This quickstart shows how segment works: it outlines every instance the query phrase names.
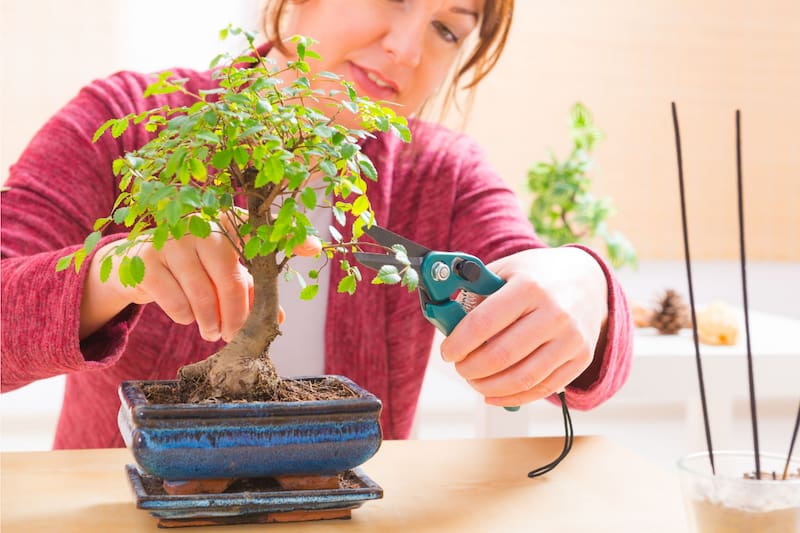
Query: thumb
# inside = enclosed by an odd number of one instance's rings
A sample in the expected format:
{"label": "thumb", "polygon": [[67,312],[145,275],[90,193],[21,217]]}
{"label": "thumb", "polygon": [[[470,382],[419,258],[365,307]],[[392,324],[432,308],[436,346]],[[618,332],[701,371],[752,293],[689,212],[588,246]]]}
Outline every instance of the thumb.
{"label": "thumb", "polygon": [[322,250],[322,244],[320,239],[315,236],[308,236],[304,242],[293,249],[294,254],[299,256],[312,257],[319,255]]}

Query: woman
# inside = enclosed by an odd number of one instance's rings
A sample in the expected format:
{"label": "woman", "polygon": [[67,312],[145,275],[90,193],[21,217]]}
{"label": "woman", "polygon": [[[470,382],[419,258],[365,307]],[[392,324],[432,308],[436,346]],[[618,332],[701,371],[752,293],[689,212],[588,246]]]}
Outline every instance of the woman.
{"label": "woman", "polygon": [[[565,388],[569,405],[588,409],[613,395],[627,376],[630,360],[630,322],[622,291],[604,262],[590,250],[579,246],[548,249],[535,236],[512,194],[469,138],[413,118],[437,90],[447,90],[446,76],[456,64],[456,75],[450,86],[474,86],[489,72],[503,48],[514,0],[274,0],[265,7],[267,35],[278,44],[282,35],[303,34],[320,41],[315,50],[323,59],[312,68],[336,72],[353,82],[360,93],[397,103],[398,111],[412,118],[413,145],[409,147],[384,134],[362,145],[378,169],[380,181],[369,189],[377,220],[385,227],[434,249],[464,251],[481,257],[507,284],[470,312],[442,344],[442,355],[491,405],[508,406],[532,402]],[[106,136],[94,145],[90,140],[97,126],[108,119],[166,104],[182,105],[182,94],[141,97],[152,77],[124,71],[90,85],[41,129],[10,173],[2,213],[2,390],[10,390],[41,378],[68,373],[65,398],[55,441],[55,448],[120,446],[122,442],[116,428],[116,388],[123,379],[173,379],[178,368],[215,352],[245,321],[251,281],[224,240],[185,238],[170,242],[159,251],[146,247],[141,254],[148,268],[144,283],[131,290],[112,280],[99,282],[99,253],[88,258],[79,276],[54,272],[57,259],[79,246],[96,218],[109,214],[118,188],[110,166],[115,158],[146,143],[149,134],[134,127],[117,140]],[[383,432],[388,439],[408,437],[434,331],[420,314],[417,298],[399,287],[362,286],[353,298],[328,290],[327,300],[318,297],[310,317],[295,309],[294,297],[282,302],[290,317],[284,328],[304,345],[291,344],[272,354],[283,374],[345,373],[384,401]],[[214,86],[209,72],[175,70],[191,90]],[[286,48],[265,46],[262,51],[280,64],[291,58]],[[100,246],[112,246],[125,229],[111,227]],[[328,287],[336,287],[343,273],[330,268]]]}

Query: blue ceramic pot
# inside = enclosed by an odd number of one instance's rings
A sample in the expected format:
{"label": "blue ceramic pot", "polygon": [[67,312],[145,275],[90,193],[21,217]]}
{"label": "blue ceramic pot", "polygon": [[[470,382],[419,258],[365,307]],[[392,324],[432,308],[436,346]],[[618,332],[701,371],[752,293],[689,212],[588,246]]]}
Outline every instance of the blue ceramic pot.
{"label": "blue ceramic pot", "polygon": [[381,407],[380,400],[343,376],[322,376],[302,379],[336,379],[358,393],[358,397],[336,400],[293,402],[250,402],[207,404],[149,404],[142,389],[149,384],[169,384],[175,381],[128,381],[120,384],[119,393],[122,402],[118,417],[120,431],[140,468],[151,475],[166,480],[175,481],[218,478],[252,478],[294,474],[313,474],[330,475],[356,467],[374,455],[380,446],[382,436],[379,422]]}

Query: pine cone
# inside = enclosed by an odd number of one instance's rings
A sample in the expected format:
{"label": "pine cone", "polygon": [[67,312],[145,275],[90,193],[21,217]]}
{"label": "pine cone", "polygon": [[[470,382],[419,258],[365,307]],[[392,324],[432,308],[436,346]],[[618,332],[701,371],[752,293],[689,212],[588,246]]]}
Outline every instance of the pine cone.
{"label": "pine cone", "polygon": [[674,334],[687,324],[691,323],[687,306],[676,291],[668,289],[661,298],[653,316],[651,324],[662,334]]}

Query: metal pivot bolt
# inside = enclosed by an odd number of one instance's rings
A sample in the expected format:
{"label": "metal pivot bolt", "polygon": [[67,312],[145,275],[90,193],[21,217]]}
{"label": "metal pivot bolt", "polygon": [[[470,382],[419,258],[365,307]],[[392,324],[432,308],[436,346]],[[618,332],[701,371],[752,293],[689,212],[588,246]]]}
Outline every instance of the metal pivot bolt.
{"label": "metal pivot bolt", "polygon": [[436,261],[432,266],[431,270],[432,272],[432,278],[436,281],[444,281],[448,279],[450,275],[450,269],[448,265],[440,261]]}

